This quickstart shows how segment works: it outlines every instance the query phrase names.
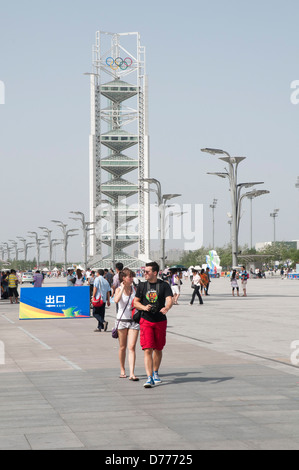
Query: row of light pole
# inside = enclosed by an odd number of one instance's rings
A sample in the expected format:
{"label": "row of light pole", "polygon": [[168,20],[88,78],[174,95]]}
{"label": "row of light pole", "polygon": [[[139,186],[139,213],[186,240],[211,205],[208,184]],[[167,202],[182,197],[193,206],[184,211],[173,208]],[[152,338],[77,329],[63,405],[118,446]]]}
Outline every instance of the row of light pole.
{"label": "row of light pole", "polygon": [[[269,190],[253,190],[243,194],[241,193],[243,188],[248,188],[264,183],[262,182],[254,182],[238,183],[238,178],[237,173],[239,164],[247,157],[239,156],[231,157],[229,153],[221,149],[205,148],[200,151],[215,155],[225,155],[218,158],[223,161],[228,165],[228,170],[226,167],[224,172],[220,172],[208,173],[208,174],[217,176],[223,178],[228,178],[230,188],[232,212],[231,217],[231,233],[232,255],[232,262],[233,266],[238,266],[238,238],[241,215],[241,211],[242,201],[244,197],[251,199],[251,204],[253,198],[269,193]],[[252,214],[251,216],[251,247],[252,245]],[[211,207],[214,209],[215,203]]]}
{"label": "row of light pole", "polygon": [[[167,203],[172,199],[181,196],[181,194],[172,193],[170,194],[162,194],[162,190],[160,181],[155,178],[144,178],[139,180],[141,182],[150,184],[154,184],[156,187],[156,189],[150,188],[143,188],[144,191],[152,191],[156,193],[158,206],[160,226],[159,232],[160,244],[160,258],[161,262],[160,265],[162,272],[165,268],[166,253],[165,251],[166,229],[165,220],[166,222],[166,211]],[[173,215],[182,215],[183,212],[179,213],[173,213]]]}
{"label": "row of light pole", "polygon": [[[259,184],[263,184],[263,182],[255,182],[237,183],[237,171],[239,163],[247,157],[231,157],[225,150],[207,148],[201,150],[213,154],[224,154],[224,157],[220,157],[230,168],[224,172],[207,173],[229,179],[232,207],[232,213],[230,217],[232,253],[233,266],[237,266],[238,262],[238,237],[241,215],[242,201],[245,197],[249,199],[251,207],[250,212],[250,245],[252,249],[252,199],[269,193],[271,191],[253,189],[242,194],[242,189],[252,187]],[[157,194],[160,224],[160,249],[161,269],[165,269],[165,217],[166,203],[171,199],[182,195],[180,194],[162,194],[161,185],[160,181],[154,178],[144,178],[139,181],[156,185],[156,189],[144,188],[145,191],[153,191]],[[210,207],[213,212],[213,249],[215,242],[215,224],[214,211],[217,205],[217,199],[214,199]],[[177,215],[182,215],[182,212]]]}
{"label": "row of light pole", "polygon": [[[43,237],[40,237],[38,233],[34,231],[28,231],[28,238],[34,238],[34,242],[29,242],[23,237],[15,237],[23,243],[23,248],[17,248],[17,242],[13,240],[10,240],[12,247],[6,242],[0,243],[0,251],[2,254],[2,260],[4,252],[7,252],[8,259],[10,259],[11,250],[15,250],[15,259],[18,260],[18,252],[24,252],[24,260],[27,261],[27,257],[28,249],[35,245],[37,258],[37,267],[40,267],[40,248],[48,246],[49,252],[49,259],[48,257],[49,270],[52,270],[53,247],[62,243],[64,254],[64,271],[67,267],[67,257],[68,241],[70,237],[77,236],[78,229],[67,229],[67,225],[61,221],[52,219],[51,222],[55,223],[62,230],[63,238],[61,239],[52,238],[52,230],[44,226],[37,227],[43,231]],[[83,212],[75,211],[69,211],[78,217],[70,217],[70,219],[81,221],[81,227],[83,234],[84,262],[84,268],[87,269],[87,262],[88,232],[92,230],[94,222],[86,222],[85,217]],[[49,245],[43,245],[46,236]]]}
{"label": "row of light pole", "polygon": [[[237,183],[237,172],[239,163],[247,157],[231,157],[229,153],[220,149],[206,148],[201,151],[214,155],[220,154],[226,156],[218,158],[228,164],[228,169],[224,172],[207,173],[223,178],[228,178],[230,187],[232,210],[229,222],[231,229],[232,258],[233,266],[237,266],[238,262],[238,236],[240,224],[242,200],[246,197],[250,199],[251,204],[250,245],[252,249],[252,200],[256,197],[269,193],[269,190],[258,190],[254,189],[241,195],[242,188],[249,188],[264,182],[255,182]],[[157,196],[160,224],[160,245],[161,269],[164,270],[165,266],[165,240],[166,236],[165,223],[165,213],[168,201],[176,197],[182,196],[179,194],[162,194],[161,184],[160,181],[154,178],[142,178],[140,182],[156,185],[156,189],[143,187],[143,191],[151,191],[155,192]],[[68,238],[78,235],[78,229],[67,229],[67,225],[61,221],[52,219],[51,222],[55,223],[61,228],[63,235],[63,240],[51,238],[52,230],[43,226],[39,227],[48,238],[49,256],[49,269],[51,269],[53,247],[59,244],[63,244],[64,258],[64,269],[66,269],[67,263],[67,256]],[[26,239],[22,237],[17,237],[24,245],[23,249],[17,248],[17,242],[11,240],[13,247],[9,247],[8,242],[0,244],[0,252],[2,249],[2,258],[4,250],[8,252],[8,258],[10,258],[10,252],[14,247],[16,254],[16,261],[18,258],[18,253],[24,250],[24,259],[27,260],[27,253],[28,249],[35,244],[37,251],[37,264],[39,267],[40,261],[40,248],[46,245],[41,245],[45,238],[39,238],[37,232],[27,232],[35,239],[35,243],[27,243]],[[93,226],[96,222],[86,222],[84,212],[74,211],[69,212],[79,217],[70,217],[71,219],[80,221],[83,234],[84,260],[84,267],[87,268],[87,262],[88,232],[94,230]],[[215,227],[214,212],[218,201],[215,198],[210,206],[213,212],[213,249],[214,247],[214,231]],[[114,251],[115,237],[115,232],[112,236],[112,262],[115,263],[115,255]],[[275,218],[277,217],[279,209],[270,214],[274,221],[274,243],[275,241]],[[101,201],[111,204],[107,199]],[[299,188],[299,176],[296,185]],[[115,222],[111,219],[113,228]],[[182,215],[182,212],[176,215]]]}

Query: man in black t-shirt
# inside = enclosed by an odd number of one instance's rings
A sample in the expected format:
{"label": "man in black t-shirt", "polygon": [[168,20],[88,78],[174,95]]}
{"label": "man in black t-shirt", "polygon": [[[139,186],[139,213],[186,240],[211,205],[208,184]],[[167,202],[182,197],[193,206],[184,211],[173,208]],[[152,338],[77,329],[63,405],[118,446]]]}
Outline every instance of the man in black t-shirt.
{"label": "man in black t-shirt", "polygon": [[167,321],[166,314],[172,306],[172,291],[169,284],[157,278],[159,271],[159,267],[156,262],[146,263],[145,272],[145,276],[146,282],[143,282],[138,285],[134,302],[134,307],[142,312],[140,322],[140,342],[141,346],[144,351],[144,357],[145,367],[148,379],[143,387],[148,388],[161,383],[158,373],[162,358],[162,351],[166,343],[166,333]]}

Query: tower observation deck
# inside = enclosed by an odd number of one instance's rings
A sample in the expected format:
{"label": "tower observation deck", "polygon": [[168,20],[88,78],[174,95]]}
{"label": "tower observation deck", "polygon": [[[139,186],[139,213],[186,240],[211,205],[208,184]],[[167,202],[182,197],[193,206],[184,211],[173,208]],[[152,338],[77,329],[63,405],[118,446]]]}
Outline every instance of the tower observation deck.
{"label": "tower observation deck", "polygon": [[[97,31],[96,36],[96,43],[93,49],[93,70],[90,74],[91,90],[91,109],[90,160],[90,221],[95,223],[95,231],[90,238],[90,252],[89,267],[111,267],[120,261],[127,267],[135,269],[144,265],[149,259],[149,194],[147,184],[141,180],[149,177],[149,146],[147,108],[147,78],[145,72],[145,48],[141,46],[139,33],[112,33]],[[130,255],[123,250],[134,244],[138,244],[138,256]],[[135,228],[131,223],[135,221]]]}

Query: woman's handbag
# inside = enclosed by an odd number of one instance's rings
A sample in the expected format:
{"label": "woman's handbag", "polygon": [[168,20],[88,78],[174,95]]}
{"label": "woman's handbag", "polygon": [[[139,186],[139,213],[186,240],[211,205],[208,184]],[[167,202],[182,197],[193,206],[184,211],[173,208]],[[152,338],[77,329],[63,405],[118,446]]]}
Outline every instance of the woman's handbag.
{"label": "woman's handbag", "polygon": [[112,338],[117,339],[118,337],[118,328],[113,328],[112,331]]}
{"label": "woman's handbag", "polygon": [[124,309],[120,318],[118,321],[117,327],[112,329],[112,338],[117,339],[118,337],[118,327],[122,317],[129,303],[131,297],[132,289],[127,303],[125,308]]}
{"label": "woman's handbag", "polygon": [[137,323],[140,323],[141,315],[142,312],[141,311],[136,309],[133,304],[134,304],[134,300],[133,299],[132,306],[132,320]]}
{"label": "woman's handbag", "polygon": [[134,322],[139,323],[140,323],[141,316],[142,312],[140,310],[136,310],[136,311],[133,316],[133,318]]}
{"label": "woman's handbag", "polygon": [[99,289],[100,293],[100,295],[98,299],[97,300],[94,296],[92,299],[92,303],[93,307],[98,308],[102,306],[103,306],[104,303],[102,298],[101,291],[101,281],[99,281],[100,283]]}
{"label": "woman's handbag", "polygon": [[93,298],[92,301],[92,305],[96,308],[101,307],[104,303],[102,299],[102,298],[101,294],[100,297],[97,299]]}

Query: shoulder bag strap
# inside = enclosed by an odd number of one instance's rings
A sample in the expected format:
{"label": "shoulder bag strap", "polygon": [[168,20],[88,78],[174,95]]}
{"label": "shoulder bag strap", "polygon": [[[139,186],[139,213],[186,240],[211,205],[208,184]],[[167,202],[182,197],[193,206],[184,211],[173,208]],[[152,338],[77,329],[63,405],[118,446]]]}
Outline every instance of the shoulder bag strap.
{"label": "shoulder bag strap", "polygon": [[132,292],[132,288],[131,287],[131,291],[129,297],[129,298],[125,307],[119,320],[118,319],[117,329],[118,327],[118,326],[125,311],[129,303],[131,296]]}
{"label": "shoulder bag strap", "polygon": [[[158,281],[156,284],[156,290],[158,296],[159,293],[159,287],[160,283]],[[149,292],[150,288],[150,284],[148,280],[146,283],[146,288]]]}

